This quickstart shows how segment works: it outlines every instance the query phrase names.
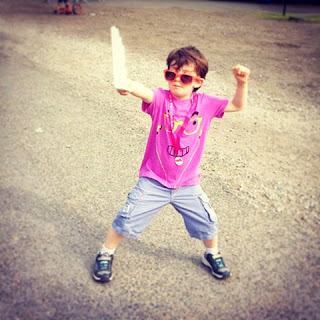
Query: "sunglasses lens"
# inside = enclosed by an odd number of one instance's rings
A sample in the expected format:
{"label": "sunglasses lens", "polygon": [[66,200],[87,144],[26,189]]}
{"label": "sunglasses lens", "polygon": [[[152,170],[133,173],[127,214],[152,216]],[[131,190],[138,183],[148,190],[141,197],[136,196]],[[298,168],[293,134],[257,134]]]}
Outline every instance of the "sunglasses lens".
{"label": "sunglasses lens", "polygon": [[165,74],[165,79],[168,81],[172,81],[174,80],[176,75],[175,73],[170,71],[166,71]]}
{"label": "sunglasses lens", "polygon": [[190,84],[192,82],[193,78],[192,76],[188,75],[181,75],[181,76],[180,78],[182,83],[185,84]]}
{"label": "sunglasses lens", "polygon": [[166,72],[165,70],[165,79],[168,81],[173,81],[175,80],[177,75],[179,76],[180,80],[183,84],[188,84],[192,83],[193,79],[194,78],[190,75],[182,74],[181,75],[171,71],[167,70]]}

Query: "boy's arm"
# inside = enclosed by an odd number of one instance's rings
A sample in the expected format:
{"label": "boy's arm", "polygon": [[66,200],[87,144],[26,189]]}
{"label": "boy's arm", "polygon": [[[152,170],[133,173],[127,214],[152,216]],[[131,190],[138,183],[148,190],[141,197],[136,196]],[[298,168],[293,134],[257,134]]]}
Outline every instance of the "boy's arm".
{"label": "boy's arm", "polygon": [[149,104],[153,101],[154,94],[152,90],[146,87],[142,84],[138,82],[134,81],[128,80],[128,90],[117,89],[118,92],[122,95],[127,95],[131,94],[141,99],[145,102]]}
{"label": "boy's arm", "polygon": [[232,69],[234,75],[237,81],[237,87],[236,92],[234,98],[230,101],[229,102],[225,110],[227,112],[232,112],[239,111],[246,107],[247,102],[248,90],[248,81],[250,73],[249,69],[245,67],[240,65],[235,65]]}

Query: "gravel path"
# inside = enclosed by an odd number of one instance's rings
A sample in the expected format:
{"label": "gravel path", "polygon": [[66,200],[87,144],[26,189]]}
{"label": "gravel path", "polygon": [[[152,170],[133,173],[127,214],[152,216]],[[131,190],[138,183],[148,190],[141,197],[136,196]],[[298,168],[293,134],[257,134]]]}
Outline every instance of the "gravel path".
{"label": "gravel path", "polygon": [[[141,6],[142,1],[132,1],[130,8],[126,7],[128,1],[106,1],[85,3],[83,16],[56,16],[51,13],[54,5],[34,0],[17,0],[13,2],[0,1],[1,73],[0,136],[1,288],[0,319],[187,319],[319,319],[319,168],[319,65],[320,49],[318,39],[320,25],[262,20],[238,10],[222,10],[221,3],[198,1],[217,10],[194,10],[190,7],[180,7],[175,3],[152,1],[153,6]],[[112,87],[110,35],[109,30],[113,24],[119,27],[126,49],[130,76],[151,87],[166,86],[161,74],[167,54],[172,48],[190,44],[196,45],[209,58],[210,70],[203,91],[224,97],[232,96],[236,87],[230,68],[236,63],[247,65],[252,71],[249,106],[243,113],[229,115],[213,123],[202,165],[202,185],[213,202],[220,224],[220,243],[225,258],[233,273],[232,279],[220,282],[215,280],[201,264],[202,243],[188,237],[180,216],[170,206],[163,210],[137,241],[127,240],[119,247],[114,263],[115,278],[109,285],[101,285],[93,282],[90,275],[93,259],[115,214],[136,181],[151,120],[140,111],[140,103],[136,98],[119,96]]]}

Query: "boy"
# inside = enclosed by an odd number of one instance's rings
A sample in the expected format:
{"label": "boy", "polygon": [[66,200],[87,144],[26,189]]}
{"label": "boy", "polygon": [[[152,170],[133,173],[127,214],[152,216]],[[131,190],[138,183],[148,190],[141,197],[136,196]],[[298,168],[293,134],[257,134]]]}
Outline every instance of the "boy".
{"label": "boy", "polygon": [[[57,0],[57,6],[55,10],[55,13],[62,13],[71,14],[72,12],[71,6],[69,4],[68,0]],[[64,3],[64,7],[60,4]]]}
{"label": "boy", "polygon": [[225,112],[231,112],[238,111],[244,108],[247,102],[249,69],[240,65],[231,68],[237,81],[237,87],[235,95],[231,101],[197,93],[203,83],[208,70],[208,62],[201,52],[193,46],[173,50],[167,57],[167,65],[168,69],[164,71],[165,78],[168,82],[169,90],[158,89],[152,90],[137,82],[129,81],[129,90],[118,90],[121,95],[131,94],[142,100],[142,110],[150,115],[152,119],[152,123],[144,157],[139,173],[139,180],[137,184],[129,195],[127,201],[118,213],[106,237],[105,242],[96,258],[93,277],[97,281],[105,283],[113,279],[112,264],[115,250],[124,237],[136,238],[147,226],[158,211],[166,205],[170,203],[182,216],[189,235],[203,241],[206,250],[202,260],[203,264],[211,269],[213,276],[219,279],[228,278],[231,274],[218,250],[218,239],[217,218],[208,198],[200,185],[200,178],[199,167],[205,141],[211,121],[214,117],[221,118]]}

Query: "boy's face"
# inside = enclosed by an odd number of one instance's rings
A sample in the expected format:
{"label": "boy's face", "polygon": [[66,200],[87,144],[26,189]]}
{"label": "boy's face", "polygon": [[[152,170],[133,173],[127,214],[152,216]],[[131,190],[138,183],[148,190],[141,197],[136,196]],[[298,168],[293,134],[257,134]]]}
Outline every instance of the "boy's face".
{"label": "boy's face", "polygon": [[[174,71],[177,75],[173,81],[168,81],[169,89],[172,94],[175,98],[183,100],[188,99],[190,98],[194,88],[199,88],[203,83],[204,79],[200,78],[198,74],[196,73],[195,69],[195,65],[192,63],[184,65],[179,69],[177,69],[174,63],[174,61],[170,66],[169,71]],[[180,75],[184,75],[183,74],[192,76],[193,78],[191,83],[188,84],[182,83]]]}

